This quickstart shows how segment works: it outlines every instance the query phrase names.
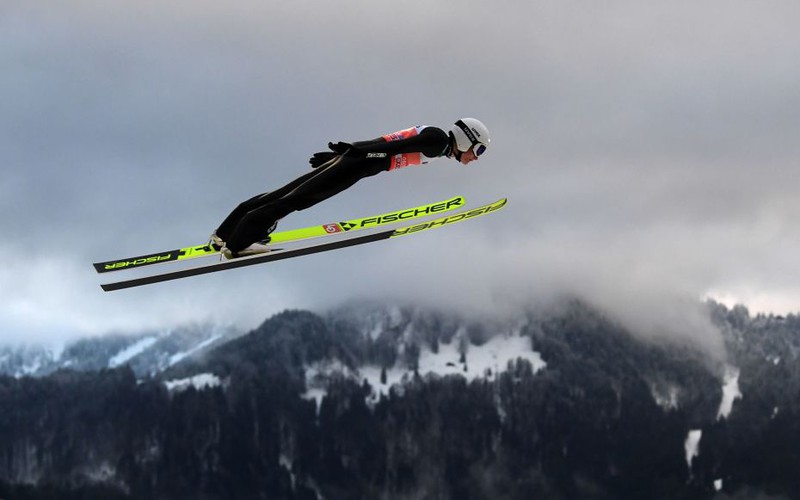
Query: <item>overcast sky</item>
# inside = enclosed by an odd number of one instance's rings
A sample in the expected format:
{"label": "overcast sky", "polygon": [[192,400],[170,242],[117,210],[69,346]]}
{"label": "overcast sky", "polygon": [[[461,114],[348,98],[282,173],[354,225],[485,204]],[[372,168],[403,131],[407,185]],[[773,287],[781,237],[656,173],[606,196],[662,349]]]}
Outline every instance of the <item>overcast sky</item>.
{"label": "overcast sky", "polygon": [[[283,308],[324,308],[350,298],[418,299],[491,311],[574,291],[644,330],[695,331],[704,321],[686,312],[707,295],[745,303],[753,310],[800,311],[800,33],[797,1],[534,1],[412,0],[404,2],[344,1],[49,1],[5,0],[0,7],[0,210],[3,234],[0,240],[0,331],[5,340],[57,339],[209,319],[251,326]],[[334,199],[283,220],[281,229],[361,216],[461,195],[476,206],[507,195],[509,207],[490,217],[409,238],[119,292],[103,293],[91,262],[201,243],[239,201],[287,182],[307,170],[307,158],[333,140],[363,140],[417,124],[447,126],[464,115],[480,118],[494,134],[488,154],[466,168],[447,160],[367,179]]]}

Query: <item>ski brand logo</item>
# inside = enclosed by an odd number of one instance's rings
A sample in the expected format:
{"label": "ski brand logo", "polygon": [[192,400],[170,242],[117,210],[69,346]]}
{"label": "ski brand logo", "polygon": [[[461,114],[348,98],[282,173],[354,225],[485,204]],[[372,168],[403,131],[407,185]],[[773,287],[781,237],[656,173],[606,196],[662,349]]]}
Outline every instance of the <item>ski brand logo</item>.
{"label": "ski brand logo", "polygon": [[476,138],[477,132],[474,128],[465,128],[463,129],[469,140],[473,143],[474,143],[478,142]]}
{"label": "ski brand logo", "polygon": [[325,225],[324,224],[323,228],[327,234],[332,234],[337,233],[342,231],[343,229],[341,225],[336,223],[333,223]]}
{"label": "ski brand logo", "polygon": [[135,267],[137,266],[151,264],[164,261],[172,260],[173,258],[172,253],[169,254],[157,255],[130,260],[111,263],[105,265],[105,269],[110,270],[120,269],[128,267]]}
{"label": "ski brand logo", "polygon": [[503,199],[496,203],[464,212],[462,213],[416,225],[398,229],[392,234],[392,237],[405,235],[454,223],[493,212],[502,208],[507,203],[507,199]]}
{"label": "ski brand logo", "polygon": [[385,153],[377,153],[373,152],[371,153],[367,153],[366,158],[384,158],[388,155]]}
{"label": "ski brand logo", "polygon": [[[463,197],[459,197],[448,201],[432,205],[406,210],[375,217],[366,218],[359,221],[354,221],[350,223],[360,228],[371,226],[376,226],[434,214],[458,208],[464,205],[465,201]],[[342,223],[346,230],[350,229],[345,226],[346,223]]]}

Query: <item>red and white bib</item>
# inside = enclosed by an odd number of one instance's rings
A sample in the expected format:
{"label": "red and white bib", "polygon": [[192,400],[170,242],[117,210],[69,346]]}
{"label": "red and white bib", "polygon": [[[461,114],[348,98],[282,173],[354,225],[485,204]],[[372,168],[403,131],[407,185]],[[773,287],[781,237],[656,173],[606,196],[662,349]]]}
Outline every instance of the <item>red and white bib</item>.
{"label": "red and white bib", "polygon": [[[419,152],[413,152],[411,153],[404,153],[395,155],[390,158],[390,170],[423,164],[427,163],[431,159]],[[388,142],[404,139],[416,136],[427,126],[416,126],[382,136]]]}

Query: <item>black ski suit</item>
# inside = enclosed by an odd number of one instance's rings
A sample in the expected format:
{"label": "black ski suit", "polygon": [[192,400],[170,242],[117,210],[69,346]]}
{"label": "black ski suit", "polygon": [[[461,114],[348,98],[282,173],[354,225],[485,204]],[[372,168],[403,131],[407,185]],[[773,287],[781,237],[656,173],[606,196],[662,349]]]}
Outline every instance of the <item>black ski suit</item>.
{"label": "black ski suit", "polygon": [[227,248],[235,253],[258,241],[264,240],[271,227],[279,220],[292,212],[308,208],[352,186],[359,180],[385,171],[426,162],[426,160],[451,155],[451,137],[438,127],[413,127],[408,129],[383,136],[373,140],[350,143],[328,143],[332,152],[318,152],[309,161],[314,169],[277,190],[258,195],[239,204],[221,224],[215,233],[226,243]]}

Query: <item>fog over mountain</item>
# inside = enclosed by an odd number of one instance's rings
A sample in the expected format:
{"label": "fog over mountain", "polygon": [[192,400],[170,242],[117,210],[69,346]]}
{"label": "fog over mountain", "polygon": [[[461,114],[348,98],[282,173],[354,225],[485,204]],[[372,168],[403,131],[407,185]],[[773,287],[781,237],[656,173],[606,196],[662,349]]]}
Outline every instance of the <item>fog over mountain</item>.
{"label": "fog over mountain", "polygon": [[5,498],[225,498],[507,498],[692,498],[703,499],[798,498],[796,447],[800,446],[800,372],[800,321],[797,316],[764,316],[710,302],[703,306],[707,320],[719,330],[726,354],[724,363],[696,345],[645,338],[578,300],[571,299],[513,316],[472,316],[426,307],[357,302],[321,314],[286,310],[246,334],[210,327],[125,338],[104,337],[64,348],[58,359],[72,359],[72,367],[41,376],[0,376],[0,444],[0,494]]}

